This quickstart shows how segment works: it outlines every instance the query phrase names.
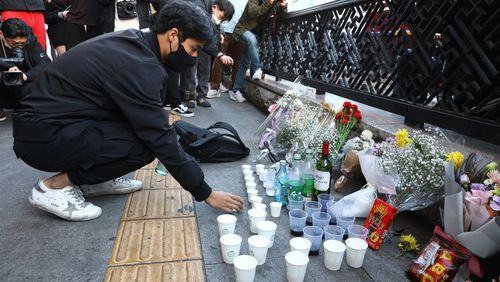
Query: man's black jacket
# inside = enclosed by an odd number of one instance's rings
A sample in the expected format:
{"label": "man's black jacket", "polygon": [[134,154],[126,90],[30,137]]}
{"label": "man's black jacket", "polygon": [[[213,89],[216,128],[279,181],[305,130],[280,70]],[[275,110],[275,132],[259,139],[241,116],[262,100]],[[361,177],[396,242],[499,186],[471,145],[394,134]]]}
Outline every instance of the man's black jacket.
{"label": "man's black jacket", "polygon": [[211,193],[210,187],[205,183],[203,173],[198,164],[186,154],[178,143],[175,129],[168,124],[168,112],[163,109],[163,95],[167,80],[167,74],[160,57],[160,50],[156,34],[129,29],[124,31],[111,33],[86,41],[71,49],[48,66],[35,82],[13,115],[14,140],[24,133],[17,131],[16,122],[45,122],[62,126],[88,120],[126,122],[143,143],[166,167],[175,179],[199,201],[206,199]]}

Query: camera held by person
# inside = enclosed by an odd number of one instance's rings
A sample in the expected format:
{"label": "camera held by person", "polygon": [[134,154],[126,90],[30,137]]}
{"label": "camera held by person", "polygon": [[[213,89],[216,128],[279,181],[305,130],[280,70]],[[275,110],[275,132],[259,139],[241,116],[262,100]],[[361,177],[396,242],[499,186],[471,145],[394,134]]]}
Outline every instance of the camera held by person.
{"label": "camera held by person", "polygon": [[117,8],[117,12],[119,19],[123,20],[126,19],[132,19],[137,17],[136,0],[120,0],[116,2]]}
{"label": "camera held by person", "polygon": [[1,75],[0,82],[0,107],[9,108],[15,107],[21,98],[22,94],[24,88],[33,81],[50,62],[50,60],[42,48],[36,37],[33,36],[31,28],[21,19],[11,18],[2,22],[0,29],[0,71]]}
{"label": "camera held by person", "polygon": [[14,56],[9,58],[0,58],[0,84],[6,86],[11,86],[22,85],[24,80],[22,72],[18,70],[17,66],[19,66],[24,60],[24,53],[23,49],[19,47],[11,48]]}

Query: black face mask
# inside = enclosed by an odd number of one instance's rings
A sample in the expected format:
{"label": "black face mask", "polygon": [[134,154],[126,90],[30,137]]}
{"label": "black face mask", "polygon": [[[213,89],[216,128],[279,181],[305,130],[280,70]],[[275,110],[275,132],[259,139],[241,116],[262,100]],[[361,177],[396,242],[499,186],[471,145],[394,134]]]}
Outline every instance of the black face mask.
{"label": "black face mask", "polygon": [[[179,40],[179,46],[177,51],[169,53],[166,60],[166,64],[167,68],[177,73],[181,73],[192,67],[196,66],[197,62],[197,57],[192,56],[188,54],[183,46]],[[170,47],[171,49],[171,42]]]}

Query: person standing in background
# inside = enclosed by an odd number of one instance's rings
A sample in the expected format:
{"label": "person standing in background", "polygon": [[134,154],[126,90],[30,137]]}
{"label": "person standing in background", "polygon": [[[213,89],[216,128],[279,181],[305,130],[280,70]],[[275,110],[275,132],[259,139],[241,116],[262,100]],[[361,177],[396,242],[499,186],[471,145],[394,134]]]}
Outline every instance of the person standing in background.
{"label": "person standing in background", "polygon": [[234,83],[233,90],[229,94],[229,99],[239,102],[245,102],[246,100],[240,92],[247,69],[250,67],[251,72],[253,71],[252,79],[259,80],[263,74],[261,67],[259,56],[259,40],[267,26],[268,20],[278,7],[283,10],[286,10],[287,2],[286,0],[249,0],[241,17],[233,32],[233,36],[245,45],[245,50],[240,59],[236,76]]}
{"label": "person standing in background", "polygon": [[235,12],[231,20],[223,22],[220,25],[221,32],[224,36],[224,40],[222,44],[222,51],[233,58],[234,62],[231,66],[225,66],[219,61],[215,59],[210,81],[210,89],[207,94],[206,98],[216,98],[221,96],[220,88],[220,83],[222,82],[223,66],[225,70],[231,69],[231,79],[230,84],[226,86],[231,90],[234,82],[239,62],[239,58],[243,50],[243,46],[240,44],[232,36],[233,31],[243,12],[247,3],[247,0],[232,0],[231,3],[233,4]]}
{"label": "person standing in background", "polygon": [[66,51],[65,34],[65,22],[67,13],[70,5],[69,0],[45,0],[45,10],[44,14],[45,22],[48,26],[47,33],[52,46],[54,47],[57,56],[61,55]]}
{"label": "person standing in background", "polygon": [[180,80],[180,87],[184,94],[184,98],[189,108],[194,108],[195,104],[202,107],[211,107],[211,104],[205,99],[209,89],[208,87],[211,71],[211,67],[213,59],[219,60],[222,64],[229,65],[233,64],[233,59],[225,54],[221,51],[221,42],[222,38],[219,28],[220,22],[231,19],[234,13],[234,6],[227,0],[217,0],[206,3],[206,1],[192,1],[202,8],[205,9],[210,16],[214,30],[215,36],[211,43],[205,45],[204,49],[199,52],[197,66],[181,73]]}
{"label": "person standing in background", "polygon": [[114,0],[72,0],[70,9],[66,16],[65,36],[66,42],[66,49],[68,50],[80,43],[84,41],[100,35],[104,33],[103,24],[103,15],[104,7],[114,2]]}
{"label": "person standing in background", "polygon": [[33,33],[44,50],[46,50],[46,35],[44,17],[43,13],[45,9],[44,0],[0,0],[0,14],[2,21],[12,18],[18,18],[24,21],[27,25],[31,27]]}

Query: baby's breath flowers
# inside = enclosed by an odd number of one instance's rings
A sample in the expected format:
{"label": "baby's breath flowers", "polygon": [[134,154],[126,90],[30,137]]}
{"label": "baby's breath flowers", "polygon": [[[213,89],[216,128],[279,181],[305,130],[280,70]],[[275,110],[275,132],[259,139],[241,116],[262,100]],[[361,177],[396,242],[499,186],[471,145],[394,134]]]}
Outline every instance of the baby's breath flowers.
{"label": "baby's breath flowers", "polygon": [[398,130],[399,135],[396,135],[396,143],[390,142],[383,142],[383,152],[380,161],[381,169],[388,175],[394,176],[397,180],[396,189],[396,196],[389,202],[401,211],[406,210],[415,210],[423,208],[439,200],[443,194],[445,157],[443,148],[439,146],[437,140],[431,136],[421,132],[414,132],[411,137],[406,130]]}

